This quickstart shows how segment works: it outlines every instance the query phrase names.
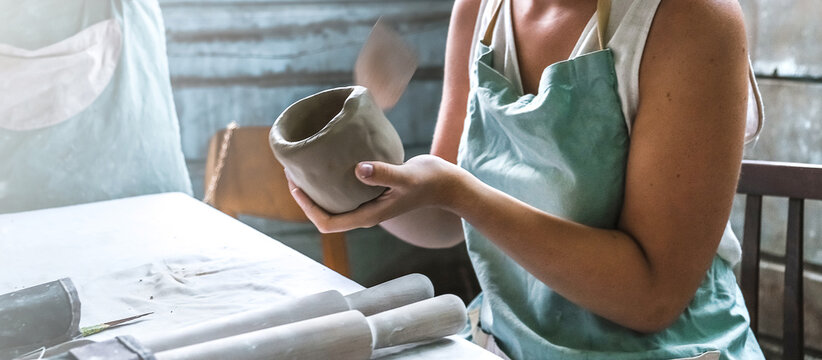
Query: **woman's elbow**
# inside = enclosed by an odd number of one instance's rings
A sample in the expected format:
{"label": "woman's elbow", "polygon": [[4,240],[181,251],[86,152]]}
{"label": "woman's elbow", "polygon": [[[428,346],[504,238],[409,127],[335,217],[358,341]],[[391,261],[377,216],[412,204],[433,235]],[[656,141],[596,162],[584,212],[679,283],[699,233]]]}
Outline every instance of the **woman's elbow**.
{"label": "woman's elbow", "polygon": [[673,325],[680,317],[686,308],[681,305],[681,302],[657,296],[646,296],[647,302],[638,306],[634,306],[633,314],[622,325],[630,329],[640,333],[647,334],[657,333],[666,329]]}

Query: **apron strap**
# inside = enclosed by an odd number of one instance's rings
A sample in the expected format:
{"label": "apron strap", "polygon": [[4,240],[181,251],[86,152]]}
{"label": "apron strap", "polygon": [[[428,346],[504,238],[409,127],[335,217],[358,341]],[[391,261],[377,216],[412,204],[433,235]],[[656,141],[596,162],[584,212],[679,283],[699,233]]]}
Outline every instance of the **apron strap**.
{"label": "apron strap", "polygon": [[[610,14],[611,4],[611,0],[597,0],[597,24],[599,45],[601,50],[605,48],[605,38]],[[504,0],[491,0],[495,2],[493,14],[487,26],[483,37],[481,41],[482,45],[490,46],[492,40],[493,34]]]}
{"label": "apron strap", "polygon": [[601,50],[605,49],[606,40],[605,42],[608,25],[611,7],[611,0],[597,0],[597,20],[598,38],[600,51]]}
{"label": "apron strap", "polygon": [[493,31],[495,28],[500,11],[504,0],[491,0],[496,2],[496,5],[494,7],[494,12],[490,21],[487,27],[481,42],[483,45],[490,46],[492,39],[493,35]]}

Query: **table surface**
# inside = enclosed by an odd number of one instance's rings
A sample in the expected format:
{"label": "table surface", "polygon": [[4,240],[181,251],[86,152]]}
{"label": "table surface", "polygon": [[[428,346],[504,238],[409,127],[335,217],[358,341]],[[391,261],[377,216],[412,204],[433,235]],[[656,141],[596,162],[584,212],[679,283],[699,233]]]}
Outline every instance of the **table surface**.
{"label": "table surface", "polygon": [[[345,294],[359,290],[363,287],[246,225],[184,194],[167,193],[28,212],[0,215],[0,294],[66,277],[71,278],[77,286],[82,308],[81,327],[147,312],[155,313],[129,325],[105,331],[89,338],[101,340],[124,334],[136,336],[166,330],[246,310],[257,309],[283,299],[294,298],[332,289]],[[375,351],[376,358],[497,359],[493,355],[457,336],[432,343]]]}

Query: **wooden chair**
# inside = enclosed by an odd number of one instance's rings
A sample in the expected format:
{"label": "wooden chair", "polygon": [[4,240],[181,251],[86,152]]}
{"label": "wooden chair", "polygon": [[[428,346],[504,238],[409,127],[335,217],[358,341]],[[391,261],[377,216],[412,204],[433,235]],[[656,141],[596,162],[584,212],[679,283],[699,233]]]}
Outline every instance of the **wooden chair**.
{"label": "wooden chair", "polygon": [[751,328],[758,336],[759,275],[761,219],[762,213],[762,196],[789,197],[784,280],[783,315],[783,359],[804,359],[803,259],[804,199],[822,200],[822,166],[802,164],[758,161],[743,161],[737,192],[746,195],[745,224],[742,244],[743,250],[741,269],[741,287],[751,318]]}
{"label": "wooden chair", "polygon": [[[205,201],[221,211],[233,217],[243,214],[285,221],[304,222],[309,220],[291,196],[282,166],[275,158],[269,146],[268,136],[270,127],[242,127],[230,126],[218,132],[210,139],[205,170]],[[346,277],[350,275],[345,237],[344,233],[321,234],[323,264]]]}

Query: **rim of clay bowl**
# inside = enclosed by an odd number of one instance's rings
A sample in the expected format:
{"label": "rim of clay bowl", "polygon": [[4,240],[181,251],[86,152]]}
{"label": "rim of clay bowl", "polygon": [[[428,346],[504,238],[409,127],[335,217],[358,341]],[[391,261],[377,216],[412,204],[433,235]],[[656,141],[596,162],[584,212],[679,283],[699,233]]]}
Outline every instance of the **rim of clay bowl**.
{"label": "rim of clay bowl", "polygon": [[[368,92],[368,89],[362,86],[354,85],[352,86],[339,87],[325,90],[308,96],[299,100],[288,107],[278,116],[273,125],[270,134],[274,141],[271,146],[278,146],[278,151],[286,151],[308,145],[320,136],[326,133],[337,124],[338,124],[341,118],[349,112],[351,107],[356,105],[354,97]],[[329,120],[322,128],[311,135],[300,140],[291,141],[286,139],[280,131],[280,125],[282,125],[286,114],[294,108],[300,106],[316,97],[321,96],[328,93],[344,91],[350,89],[351,91],[344,101],[339,112]]]}

